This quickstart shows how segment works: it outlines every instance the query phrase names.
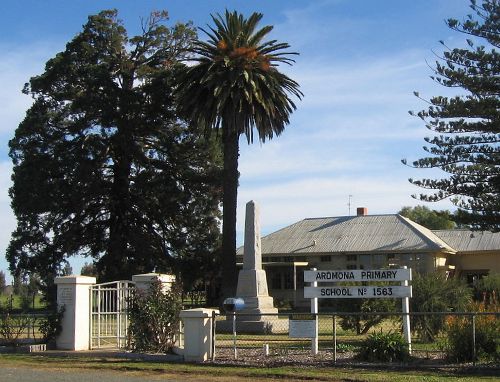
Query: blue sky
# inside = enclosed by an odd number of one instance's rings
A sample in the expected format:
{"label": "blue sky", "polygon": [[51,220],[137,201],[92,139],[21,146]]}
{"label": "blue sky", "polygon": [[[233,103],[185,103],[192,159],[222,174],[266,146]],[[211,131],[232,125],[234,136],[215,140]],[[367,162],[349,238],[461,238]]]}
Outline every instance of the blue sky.
{"label": "blue sky", "polygon": [[[382,0],[378,1],[326,0],[255,0],[251,1],[187,0],[180,1],[126,0],[21,0],[2,2],[0,30],[0,201],[0,270],[7,270],[4,254],[15,223],[8,195],[12,165],[8,156],[8,143],[30,104],[30,98],[21,93],[22,86],[32,76],[42,72],[45,62],[63,49],[66,43],[80,31],[88,16],[104,9],[116,8],[131,36],[138,32],[141,18],[153,10],[165,9],[169,11],[171,22],[192,20],[194,25],[203,27],[210,23],[210,14],[235,9],[247,15],[256,10],[264,14],[262,25],[275,25],[271,37],[290,43],[292,50],[300,53],[294,66],[281,68],[300,84],[305,95],[285,132],[274,141],[249,146],[242,140],[240,167],[241,172],[238,205],[238,244],[243,244],[244,204],[252,199],[260,203],[262,231],[266,234],[306,217],[348,215],[349,194],[352,202],[351,215],[357,206],[367,207],[370,214],[396,213],[402,206],[421,204],[410,196],[421,191],[407,182],[409,177],[429,177],[440,173],[412,169],[401,164],[401,158],[416,159],[423,156],[423,138],[430,134],[420,120],[409,115],[407,110],[419,110],[426,105],[412,94],[416,90],[425,98],[448,92],[429,78],[432,65],[442,50],[439,40],[443,40],[451,47],[463,45],[466,37],[448,29],[443,21],[450,17],[461,18],[470,12],[467,0]],[[449,201],[428,205],[436,209],[454,209]],[[72,261],[75,272],[84,260]]]}

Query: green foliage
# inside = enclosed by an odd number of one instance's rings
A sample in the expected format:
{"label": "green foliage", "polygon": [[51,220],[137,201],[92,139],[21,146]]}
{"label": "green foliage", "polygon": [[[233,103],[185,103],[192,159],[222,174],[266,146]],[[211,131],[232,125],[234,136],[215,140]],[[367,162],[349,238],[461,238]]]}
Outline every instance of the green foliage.
{"label": "green foliage", "polygon": [[491,296],[493,295],[500,296],[500,273],[495,273],[485,276],[476,282],[474,286],[474,299],[477,301],[484,301],[485,296]]}
{"label": "green foliage", "polygon": [[[446,337],[442,345],[449,359],[455,362],[485,360],[500,361],[500,344],[498,341],[498,336],[500,332],[500,320],[493,315],[477,315],[475,318],[475,350],[473,340],[473,327],[472,316],[449,316],[446,320],[446,328],[445,333]],[[475,312],[493,312],[500,313],[500,305],[493,294],[490,301],[484,301],[479,303],[475,302],[470,305],[468,310]]]}
{"label": "green foliage", "polygon": [[96,277],[97,275],[97,271],[95,266],[94,263],[85,263],[82,267],[80,272],[82,276],[87,276]]}
{"label": "green foliage", "polygon": [[359,355],[359,358],[365,361],[374,362],[405,362],[409,357],[409,352],[408,345],[399,333],[393,332],[384,333],[380,332],[381,333],[373,333],[369,335],[367,339],[363,341]]}
{"label": "green foliage", "polygon": [[438,211],[429,209],[429,208],[425,206],[407,207],[403,207],[403,208],[397,213],[429,229],[434,230],[441,230],[452,229],[456,226],[453,220],[452,214],[447,210]]}
{"label": "green foliage", "polygon": [[33,97],[34,101],[9,144],[13,165],[12,206],[18,222],[7,252],[10,269],[18,274],[28,271],[39,273],[45,294],[52,303],[55,299],[54,277],[62,274],[69,256],[80,255],[94,259],[100,280],[129,279],[132,274],[149,272],[154,269],[180,273],[184,259],[196,259],[188,272],[200,278],[210,260],[198,260],[200,256],[212,258],[219,239],[220,166],[218,141],[203,138],[194,127],[179,119],[173,95],[176,74],[195,34],[191,25],[178,23],[173,27],[166,27],[167,16],[166,12],[154,12],[143,22],[141,35],[129,37],[115,9],[90,16],[80,32],[67,44],[65,49],[47,62],[44,73],[31,78],[23,91]]}
{"label": "green foliage", "polygon": [[55,341],[57,335],[59,335],[62,330],[62,322],[65,310],[64,305],[57,310],[53,310],[47,316],[42,319],[39,329],[43,336],[44,340],[48,342]]}
{"label": "green foliage", "polygon": [[6,286],[6,281],[5,274],[4,272],[0,270],[0,293],[1,295],[4,291]]}
{"label": "green foliage", "polygon": [[[371,313],[394,312],[398,311],[398,306],[395,299],[382,298],[384,299],[339,299],[333,303],[335,311],[340,312],[363,313]],[[357,334],[366,334],[370,329],[389,318],[385,315],[371,314],[357,314],[350,316],[340,316],[340,325],[343,330],[355,330]],[[387,285],[387,283],[376,283],[372,285]],[[349,283],[344,283],[344,285],[352,285]]]}
{"label": "green foliage", "polygon": [[129,334],[131,338],[131,348],[136,351],[150,351],[167,353],[173,348],[179,327],[179,315],[182,308],[181,287],[175,283],[169,291],[163,291],[161,282],[155,281],[147,292],[143,292],[137,291],[131,299],[128,312],[129,320]]}
{"label": "green foliage", "polygon": [[[436,273],[433,273],[424,275],[414,274],[412,283],[413,295],[410,301],[410,308],[411,312],[435,312],[464,311],[471,300],[472,292],[463,280],[453,278],[447,280],[444,275]],[[432,341],[435,337],[444,327],[444,315],[418,315],[412,316],[412,329],[417,332],[422,341]]]}
{"label": "green foliage", "polygon": [[418,168],[439,168],[450,176],[440,179],[409,180],[414,184],[428,190],[435,190],[429,194],[421,194],[416,197],[426,201],[437,201],[448,198],[460,208],[457,215],[457,222],[477,227],[496,231],[500,230],[500,122],[500,83],[498,79],[500,73],[499,30],[500,4],[497,0],[485,0],[478,2],[471,0],[471,7],[476,15],[470,15],[461,22],[455,19],[447,19],[448,27],[465,35],[467,47],[450,49],[442,40],[444,48],[441,61],[436,62],[434,80],[445,87],[458,89],[456,97],[436,96],[427,101],[430,105],[427,110],[420,111],[416,114],[424,121],[427,128],[434,132],[434,136],[425,139],[428,145],[424,148],[428,156],[413,162],[412,166]]}
{"label": "green foliage", "polygon": [[227,12],[223,15],[211,16],[215,26],[204,31],[208,37],[208,41],[195,40],[192,51],[195,55],[192,59],[197,64],[183,68],[177,87],[178,106],[180,114],[208,133],[212,130],[221,131],[224,153],[223,208],[222,275],[222,292],[224,296],[234,295],[237,282],[236,257],[236,208],[237,202],[239,139],[241,133],[245,135],[249,143],[253,141],[255,129],[261,142],[281,134],[288,122],[290,115],[296,107],[289,95],[300,98],[302,94],[297,83],[279,71],[276,66],[281,63],[291,64],[293,60],[289,56],[297,53],[286,52],[290,45],[273,40],[264,41],[274,27],[268,26],[259,29],[258,25],[264,15],[255,12],[247,18],[237,12]]}

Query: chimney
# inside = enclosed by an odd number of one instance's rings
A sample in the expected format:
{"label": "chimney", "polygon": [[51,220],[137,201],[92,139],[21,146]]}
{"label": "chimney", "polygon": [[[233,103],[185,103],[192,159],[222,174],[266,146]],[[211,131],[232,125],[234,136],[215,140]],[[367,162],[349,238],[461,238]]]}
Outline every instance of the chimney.
{"label": "chimney", "polygon": [[364,216],[368,215],[368,209],[365,207],[358,207],[357,210],[357,216]]}

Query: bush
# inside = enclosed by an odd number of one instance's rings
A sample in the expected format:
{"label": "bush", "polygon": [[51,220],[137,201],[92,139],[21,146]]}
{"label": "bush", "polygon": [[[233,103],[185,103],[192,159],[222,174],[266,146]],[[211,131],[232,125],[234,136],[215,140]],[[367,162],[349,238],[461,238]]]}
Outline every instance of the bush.
{"label": "bush", "polygon": [[137,351],[170,352],[174,346],[179,327],[179,314],[182,308],[182,297],[181,288],[175,283],[169,291],[164,291],[160,281],[155,281],[151,286],[148,292],[142,293],[137,291],[129,301],[130,304],[128,312],[129,322],[129,334],[131,338],[130,348]]}
{"label": "bush", "polygon": [[65,307],[61,306],[58,310],[53,311],[47,316],[41,320],[40,324],[39,329],[42,334],[43,338],[46,342],[54,342],[57,336],[61,333],[62,329],[62,320],[64,315]]}
{"label": "bush", "polygon": [[[412,282],[413,290],[413,296],[410,300],[410,304],[411,312],[438,312],[463,311],[471,301],[472,291],[462,279],[446,279],[444,275],[435,273],[423,275],[415,274]],[[444,327],[444,316],[438,315],[416,315],[412,317],[412,329],[416,331],[422,341],[429,342],[434,340],[436,336]]]}
{"label": "bush", "polygon": [[[475,318],[475,342],[476,348],[474,353],[473,342],[472,316],[447,316],[445,331],[446,337],[443,344],[448,359],[457,362],[484,360],[492,360],[496,361],[500,360],[500,343],[498,343],[498,336],[500,332],[500,320],[493,315],[477,315]],[[476,302],[471,304],[470,310],[476,312],[489,312],[500,313],[500,305],[496,299],[495,292],[489,298],[485,298],[481,303]]]}
{"label": "bush", "polygon": [[479,280],[475,283],[474,288],[474,299],[477,301],[483,301],[485,296],[485,295],[492,296],[494,292],[496,296],[500,296],[500,273],[495,273],[497,274],[492,274],[485,276]]}
{"label": "bush", "polygon": [[6,305],[0,304],[0,339],[5,343],[9,345],[14,346],[18,344],[19,340],[24,332],[27,331],[31,323],[32,319],[28,316],[24,314],[16,314],[13,310],[10,305]]}
{"label": "bush", "polygon": [[[372,313],[395,312],[399,309],[395,299],[351,299],[339,299],[333,302],[334,308],[336,312],[349,312],[370,313],[365,315],[360,314],[345,316],[340,315],[340,325],[343,330],[355,330],[357,334],[366,334],[371,329],[389,318],[385,315],[374,314]],[[388,285],[388,283],[377,283],[373,285]],[[356,285],[352,283],[344,283],[342,284],[348,286],[350,285]]]}
{"label": "bush", "polygon": [[392,362],[396,361],[403,362],[409,358],[409,352],[408,345],[399,333],[393,332],[384,333],[380,332],[380,333],[371,333],[366,340],[362,342],[361,349],[362,349],[358,355],[361,360],[372,362]]}

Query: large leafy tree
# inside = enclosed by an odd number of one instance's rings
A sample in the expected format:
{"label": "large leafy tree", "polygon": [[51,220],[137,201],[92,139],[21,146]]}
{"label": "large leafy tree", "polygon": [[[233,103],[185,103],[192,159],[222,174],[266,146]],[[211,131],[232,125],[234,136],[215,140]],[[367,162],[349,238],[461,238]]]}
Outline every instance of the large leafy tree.
{"label": "large leafy tree", "polygon": [[459,94],[453,97],[437,96],[430,99],[428,109],[419,112],[418,116],[426,122],[426,127],[437,134],[425,140],[429,145],[423,148],[428,152],[428,156],[413,162],[413,166],[419,168],[440,168],[448,175],[442,179],[434,179],[410,180],[413,184],[435,192],[418,195],[421,200],[434,201],[450,198],[460,209],[458,214],[459,222],[486,229],[500,230],[500,222],[500,75],[500,2],[496,0],[485,0],[478,4],[472,0],[471,7],[475,15],[469,15],[463,22],[453,19],[446,20],[450,28],[468,36],[466,48],[450,48],[446,46],[441,60],[436,62],[434,80],[443,86],[456,89]]}
{"label": "large leafy tree", "polygon": [[456,227],[456,225],[453,220],[454,216],[447,210],[435,211],[437,210],[432,210],[425,206],[417,206],[413,207],[405,206],[397,213],[429,229],[434,230],[443,230],[452,229]]}
{"label": "large leafy tree", "polygon": [[181,114],[206,131],[214,130],[221,133],[223,145],[224,166],[223,183],[223,230],[222,257],[222,294],[226,296],[234,294],[237,280],[236,263],[236,214],[237,200],[239,141],[240,135],[244,134],[249,144],[253,142],[255,129],[261,142],[281,134],[289,121],[289,117],[296,107],[291,97],[301,98],[302,94],[297,83],[278,70],[277,65],[281,63],[290,64],[294,61],[290,57],[293,53],[286,51],[290,46],[285,43],[279,43],[275,40],[264,40],[274,27],[268,26],[259,29],[258,25],[262,18],[262,13],[253,13],[248,19],[237,12],[226,11],[224,15],[212,16],[214,26],[202,31],[209,37],[207,41],[196,40],[193,48],[195,65],[188,67],[178,83],[177,96]]}
{"label": "large leafy tree", "polygon": [[[142,22],[142,34],[129,38],[114,10],[90,16],[82,31],[66,45],[66,49],[47,62],[44,73],[31,79],[23,91],[33,96],[34,102],[10,143],[10,155],[14,163],[13,186],[10,191],[13,209],[18,220],[7,254],[11,270],[18,273],[37,272],[49,286],[52,278],[62,270],[68,257],[74,255],[90,256],[94,259],[100,280],[128,279],[133,273],[153,271],[175,271],[181,268],[182,259],[208,253],[218,246],[218,225],[221,173],[218,147],[190,128],[177,117],[172,92],[175,76],[196,32],[187,24],[166,27],[167,12],[155,12]],[[199,266],[189,272],[202,272]]]}

